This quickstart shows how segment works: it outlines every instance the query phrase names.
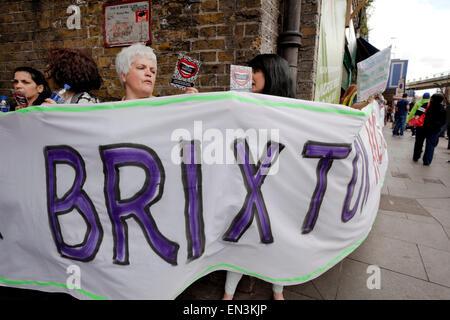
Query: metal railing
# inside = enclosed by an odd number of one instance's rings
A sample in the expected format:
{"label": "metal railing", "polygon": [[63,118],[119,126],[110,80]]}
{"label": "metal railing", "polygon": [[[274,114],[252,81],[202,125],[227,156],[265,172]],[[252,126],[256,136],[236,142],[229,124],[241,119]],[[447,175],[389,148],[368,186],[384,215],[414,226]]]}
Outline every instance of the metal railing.
{"label": "metal railing", "polygon": [[421,82],[426,82],[430,81],[446,79],[450,79],[450,69],[449,71],[438,73],[428,76],[416,78],[411,79],[406,82],[407,86],[409,84]]}

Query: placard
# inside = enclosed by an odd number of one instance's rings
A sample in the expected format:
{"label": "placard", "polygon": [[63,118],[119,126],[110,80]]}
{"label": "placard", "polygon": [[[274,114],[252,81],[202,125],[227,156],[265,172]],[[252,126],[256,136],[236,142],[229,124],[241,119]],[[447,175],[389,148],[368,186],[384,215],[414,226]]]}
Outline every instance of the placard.
{"label": "placard", "polygon": [[171,85],[180,89],[184,90],[189,87],[193,87],[198,74],[201,62],[197,60],[180,53],[177,61],[175,67],[171,82],[170,83]]}
{"label": "placard", "polygon": [[252,69],[251,67],[235,65],[231,65],[230,70],[230,91],[235,91],[252,92]]}
{"label": "placard", "polygon": [[104,43],[105,47],[123,46],[138,43],[151,44],[151,1],[149,0],[143,1],[134,0],[130,1],[121,2],[103,5],[104,31]]}
{"label": "placard", "polygon": [[17,105],[16,109],[23,108],[27,108],[29,105],[28,99],[26,97],[24,93],[20,91],[12,90],[13,91],[13,95],[17,103]]}
{"label": "placard", "polygon": [[376,94],[384,92],[388,81],[391,51],[391,45],[385,49],[376,53],[370,57],[358,63],[357,66],[358,70],[357,83],[358,101],[363,101]]}

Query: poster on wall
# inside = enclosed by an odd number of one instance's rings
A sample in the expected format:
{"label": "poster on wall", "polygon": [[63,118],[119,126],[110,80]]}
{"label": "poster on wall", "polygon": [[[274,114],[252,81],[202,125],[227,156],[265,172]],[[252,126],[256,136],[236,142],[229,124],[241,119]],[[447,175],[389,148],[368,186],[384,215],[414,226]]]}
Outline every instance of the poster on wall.
{"label": "poster on wall", "polygon": [[346,0],[337,0],[335,1],[323,1],[320,25],[320,43],[318,51],[318,61],[314,101],[333,103],[339,103],[341,82],[342,78],[342,68],[344,54],[345,34]]}
{"label": "poster on wall", "polygon": [[112,3],[103,5],[103,16],[104,22],[103,26],[104,30],[104,47],[110,47],[130,45],[138,42],[147,44],[151,44],[151,0],[143,1],[132,0],[123,2]]}

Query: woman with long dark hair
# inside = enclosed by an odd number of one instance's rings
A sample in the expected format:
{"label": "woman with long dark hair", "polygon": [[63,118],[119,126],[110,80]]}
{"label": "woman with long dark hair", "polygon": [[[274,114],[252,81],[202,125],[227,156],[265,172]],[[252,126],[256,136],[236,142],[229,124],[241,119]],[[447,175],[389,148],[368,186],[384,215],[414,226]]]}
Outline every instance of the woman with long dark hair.
{"label": "woman with long dark hair", "polygon": [[416,128],[416,136],[414,148],[413,159],[414,163],[418,161],[421,155],[424,141],[426,141],[425,151],[423,157],[423,165],[427,166],[431,164],[433,157],[435,148],[439,141],[439,134],[442,127],[446,121],[446,111],[442,103],[444,100],[444,95],[440,93],[432,94],[429,104],[425,111],[425,118],[423,126]]}
{"label": "woman with long dark hair", "polygon": [[288,97],[295,98],[294,85],[290,73],[289,65],[287,61],[281,57],[275,54],[262,54],[255,57],[248,62],[248,66],[252,67],[252,92],[284,97]]}
{"label": "woman with long dark hair", "polygon": [[[295,98],[294,84],[290,75],[290,71],[288,63],[286,60],[275,54],[260,54],[247,63],[252,69],[252,92],[285,97]],[[242,277],[242,273],[227,271],[224,297],[223,295],[223,300],[232,300],[237,286]],[[272,284],[273,296],[275,300],[284,300],[282,285]]]}

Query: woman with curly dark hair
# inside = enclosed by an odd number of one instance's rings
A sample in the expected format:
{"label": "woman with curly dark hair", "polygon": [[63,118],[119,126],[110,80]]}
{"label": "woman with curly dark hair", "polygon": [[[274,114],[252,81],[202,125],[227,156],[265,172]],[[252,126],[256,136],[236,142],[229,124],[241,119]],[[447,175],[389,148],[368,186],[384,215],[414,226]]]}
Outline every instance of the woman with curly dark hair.
{"label": "woman with curly dark hair", "polygon": [[[56,91],[64,88],[65,84],[70,86],[70,90],[67,91],[64,96],[64,103],[98,103],[99,99],[88,92],[99,89],[102,84],[102,79],[98,71],[97,65],[92,58],[83,52],[77,49],[57,48],[49,49],[48,64],[45,73],[46,78],[52,90]],[[56,102],[51,99],[47,99],[46,103],[54,104]]]}

